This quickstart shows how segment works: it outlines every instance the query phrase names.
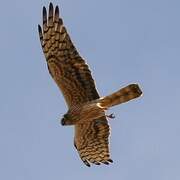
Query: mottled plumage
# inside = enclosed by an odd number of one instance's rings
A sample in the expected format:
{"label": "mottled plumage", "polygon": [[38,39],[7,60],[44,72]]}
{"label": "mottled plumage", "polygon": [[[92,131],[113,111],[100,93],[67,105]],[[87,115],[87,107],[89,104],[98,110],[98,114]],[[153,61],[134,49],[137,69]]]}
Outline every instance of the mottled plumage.
{"label": "mottled plumage", "polygon": [[110,133],[109,126],[107,120],[107,116],[104,111],[110,107],[130,100],[139,97],[142,93],[137,84],[130,85],[108,96],[101,98],[100,97],[96,89],[95,84],[88,66],[75,48],[63,23],[63,21],[59,15],[59,9],[57,5],[54,11],[52,3],[50,3],[48,16],[45,6],[43,9],[43,28],[39,25],[38,27],[40,40],[47,63],[49,72],[63,94],[69,109],[61,121],[62,125],[74,125],[75,131],[74,144],[83,162],[88,166],[92,163],[98,165],[101,163],[108,164],[113,161],[110,158],[108,138]]}

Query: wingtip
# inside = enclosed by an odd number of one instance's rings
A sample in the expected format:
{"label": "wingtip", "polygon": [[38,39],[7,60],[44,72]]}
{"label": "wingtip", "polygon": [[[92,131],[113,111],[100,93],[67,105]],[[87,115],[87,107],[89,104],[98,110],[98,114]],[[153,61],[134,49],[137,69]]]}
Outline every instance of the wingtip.
{"label": "wingtip", "polygon": [[49,12],[53,12],[53,4],[54,3],[50,2],[49,7]]}
{"label": "wingtip", "polygon": [[55,16],[57,16],[58,15],[59,17],[59,7],[57,5],[55,8]]}
{"label": "wingtip", "polygon": [[41,32],[42,30],[41,31],[41,27],[38,23],[38,31]]}
{"label": "wingtip", "polygon": [[97,162],[93,162],[93,164],[97,165],[101,165],[101,163]]}
{"label": "wingtip", "polygon": [[113,160],[112,159],[108,159],[109,162],[113,163]]}
{"label": "wingtip", "polygon": [[91,167],[90,163],[86,160],[83,160],[84,164],[88,167]]}
{"label": "wingtip", "polygon": [[109,162],[107,161],[101,163],[104,163],[102,164],[109,165]]}
{"label": "wingtip", "polygon": [[47,20],[47,13],[46,8],[47,7],[43,6],[42,17],[43,15],[43,22],[44,24]]}
{"label": "wingtip", "polygon": [[47,14],[46,9],[45,5],[44,7],[43,5],[43,15]]}
{"label": "wingtip", "polygon": [[90,164],[86,164],[87,167],[91,167],[91,165]]}
{"label": "wingtip", "polygon": [[49,8],[52,8],[53,7],[53,3],[51,1],[49,4]]}

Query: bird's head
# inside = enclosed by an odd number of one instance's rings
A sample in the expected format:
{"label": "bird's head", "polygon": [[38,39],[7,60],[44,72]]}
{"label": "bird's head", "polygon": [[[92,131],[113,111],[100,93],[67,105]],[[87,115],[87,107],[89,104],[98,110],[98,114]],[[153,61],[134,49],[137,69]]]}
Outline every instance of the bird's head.
{"label": "bird's head", "polygon": [[61,125],[63,126],[67,125],[71,125],[72,123],[70,114],[66,113],[67,114],[64,114],[61,120]]}

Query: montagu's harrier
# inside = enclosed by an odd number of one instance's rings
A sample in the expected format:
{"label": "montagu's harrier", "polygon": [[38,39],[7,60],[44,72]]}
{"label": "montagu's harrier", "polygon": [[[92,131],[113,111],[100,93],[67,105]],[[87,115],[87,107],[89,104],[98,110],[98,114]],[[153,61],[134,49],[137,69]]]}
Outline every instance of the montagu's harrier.
{"label": "montagu's harrier", "polygon": [[108,126],[107,118],[114,118],[113,114],[109,115],[106,114],[106,110],[111,107],[128,101],[138,97],[142,94],[141,90],[137,84],[131,84],[108,96],[100,97],[96,89],[95,84],[88,66],[83,58],[79,54],[77,50],[73,44],[60,16],[58,6],[56,6],[54,10],[52,3],[50,3],[48,15],[45,7],[43,7],[43,25],[38,27],[40,40],[47,64],[49,72],[63,94],[69,109],[61,120],[61,125],[74,125],[75,129],[74,144],[83,162],[88,166],[92,163],[98,165],[102,163],[107,164],[113,162],[110,158],[108,138],[110,133],[109,124]]}

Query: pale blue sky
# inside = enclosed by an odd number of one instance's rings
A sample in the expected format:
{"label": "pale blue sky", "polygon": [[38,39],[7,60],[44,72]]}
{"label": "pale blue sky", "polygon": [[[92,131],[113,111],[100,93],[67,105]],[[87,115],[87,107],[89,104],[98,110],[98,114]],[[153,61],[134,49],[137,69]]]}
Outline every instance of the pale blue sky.
{"label": "pale blue sky", "polygon": [[0,57],[1,61],[0,72],[1,91],[0,98],[0,179],[7,180],[51,180],[84,179],[88,180],[97,179],[107,180],[111,179],[132,180],[180,180],[180,174],[180,86],[180,0],[113,0],[109,1],[99,0],[57,0],[52,2],[59,5],[62,16],[73,41],[83,57],[86,58],[96,80],[97,87],[101,95],[106,95],[130,83],[139,83],[144,93],[142,98],[114,108],[111,110],[117,117],[110,122],[112,131],[111,138],[111,152],[114,163],[109,166],[94,166],[87,168],[80,160],[73,146],[73,127],[61,127],[58,120],[67,110],[64,100],[57,87],[49,75],[39,41],[36,24],[41,23],[41,13],[43,5],[48,6],[49,1],[31,0],[11,0],[1,1],[0,12],[1,25],[0,32]]}

